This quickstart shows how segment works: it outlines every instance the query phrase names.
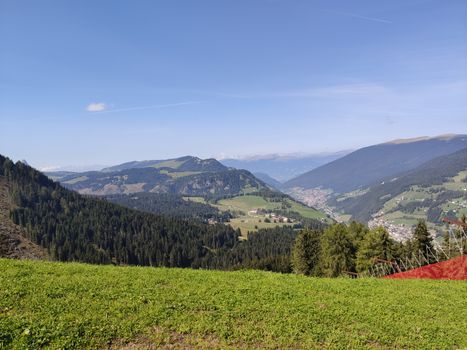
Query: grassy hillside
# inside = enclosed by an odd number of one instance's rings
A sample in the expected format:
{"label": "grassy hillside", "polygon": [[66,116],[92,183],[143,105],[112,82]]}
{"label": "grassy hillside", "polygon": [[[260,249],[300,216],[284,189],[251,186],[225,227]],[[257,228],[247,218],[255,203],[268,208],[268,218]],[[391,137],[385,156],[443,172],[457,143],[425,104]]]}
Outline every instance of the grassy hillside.
{"label": "grassy hillside", "polygon": [[[230,220],[229,224],[236,229],[239,228],[245,237],[248,232],[263,228],[271,228],[280,225],[293,225],[294,220],[290,223],[279,222],[280,220],[269,217],[269,214],[259,213],[255,212],[258,208],[273,211],[284,211],[284,217],[291,217],[286,212],[293,212],[297,213],[302,217],[306,219],[325,220],[323,221],[330,222],[325,214],[313,208],[306,206],[287,197],[283,197],[281,201],[275,201],[270,198],[263,197],[258,195],[245,195],[232,198],[219,200],[215,205],[221,212],[229,211],[235,214],[234,218]],[[272,222],[264,222],[267,217]],[[295,223],[301,220],[296,219]]]}
{"label": "grassy hillside", "polygon": [[308,189],[320,187],[342,193],[349,192],[359,188],[373,185],[388,177],[413,169],[422,164],[437,157],[453,153],[467,147],[467,135],[447,135],[439,137],[408,140],[400,140],[363,148],[297,177],[285,183],[282,187],[290,189],[296,187]]}
{"label": "grassy hillside", "polygon": [[273,349],[282,348],[305,349],[459,349],[467,347],[466,320],[467,300],[461,296],[467,294],[467,285],[465,281],[315,279],[299,276],[247,271],[227,272],[104,266],[9,260],[2,259],[0,265],[0,349],[76,348],[147,349],[179,349],[194,348],[217,349]]}

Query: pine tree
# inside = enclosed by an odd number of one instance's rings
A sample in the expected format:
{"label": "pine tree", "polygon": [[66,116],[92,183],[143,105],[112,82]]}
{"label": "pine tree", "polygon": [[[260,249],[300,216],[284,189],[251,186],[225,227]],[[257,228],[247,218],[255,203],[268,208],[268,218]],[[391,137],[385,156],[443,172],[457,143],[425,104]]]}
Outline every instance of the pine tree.
{"label": "pine tree", "polygon": [[357,248],[364,239],[365,238],[369,231],[367,227],[363,224],[355,221],[352,221],[348,226],[348,231],[354,242]]}
{"label": "pine tree", "polygon": [[[463,254],[467,254],[467,237],[466,239],[467,233],[467,227],[463,226],[464,227],[460,227],[459,234],[460,232],[460,237],[463,244],[462,248],[462,252]],[[465,225],[467,222],[467,216],[466,214],[462,214],[460,221],[464,223]]]}
{"label": "pine tree", "polygon": [[434,257],[432,253],[434,251],[433,244],[433,240],[427,228],[425,220],[419,220],[419,221],[413,233],[413,253],[419,260],[422,265],[434,262]]}
{"label": "pine tree", "polygon": [[365,237],[361,243],[356,257],[357,269],[358,272],[362,272],[368,270],[375,263],[375,259],[391,260],[394,258],[395,246],[395,242],[390,237],[387,231],[381,226],[370,231]]}
{"label": "pine tree", "polygon": [[320,234],[316,231],[307,229],[301,231],[296,238],[292,254],[292,261],[293,271],[298,274],[311,275],[318,275],[318,268],[320,248]]}
{"label": "pine tree", "polygon": [[351,237],[350,236],[347,227],[343,224],[334,224],[324,231],[321,241],[321,249],[320,262],[323,274],[329,277],[336,277],[347,271],[352,272],[354,271],[355,263],[355,257],[354,253],[356,249]]}
{"label": "pine tree", "polygon": [[455,243],[451,241],[450,233],[447,229],[443,236],[443,241],[441,245],[441,248],[444,254],[441,254],[443,260],[446,260],[456,256],[456,250],[454,244]]}

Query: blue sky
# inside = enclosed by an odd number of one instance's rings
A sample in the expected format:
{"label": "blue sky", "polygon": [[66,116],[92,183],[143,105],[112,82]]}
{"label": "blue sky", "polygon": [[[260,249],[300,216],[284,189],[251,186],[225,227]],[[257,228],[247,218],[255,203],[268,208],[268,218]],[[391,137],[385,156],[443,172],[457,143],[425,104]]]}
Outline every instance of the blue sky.
{"label": "blue sky", "polygon": [[462,0],[321,1],[299,0],[173,0],[42,1],[0,0],[0,153],[16,159],[24,159],[38,167],[119,163],[123,161],[174,157],[189,154],[205,157],[218,157],[297,152],[313,153],[355,148],[397,138],[467,132],[467,2]]}

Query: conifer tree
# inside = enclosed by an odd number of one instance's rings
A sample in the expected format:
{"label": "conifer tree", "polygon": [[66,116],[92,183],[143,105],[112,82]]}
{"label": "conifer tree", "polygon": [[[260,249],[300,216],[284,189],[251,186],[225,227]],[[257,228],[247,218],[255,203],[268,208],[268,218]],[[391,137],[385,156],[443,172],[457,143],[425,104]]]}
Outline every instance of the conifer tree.
{"label": "conifer tree", "polygon": [[375,263],[375,259],[391,260],[394,258],[395,242],[391,238],[386,230],[381,226],[370,231],[365,237],[361,243],[356,257],[357,271],[362,272],[368,270]]}
{"label": "conifer tree", "polygon": [[300,232],[296,238],[292,254],[292,261],[293,271],[298,274],[311,275],[318,275],[318,268],[320,249],[320,236],[319,232],[313,230],[305,229]]}
{"label": "conifer tree", "polygon": [[420,219],[413,233],[413,253],[419,260],[422,265],[434,262],[434,257],[431,252],[434,252],[433,244],[433,240],[427,228],[426,222]]}
{"label": "conifer tree", "polygon": [[325,230],[322,236],[321,243],[320,265],[325,276],[332,277],[336,277],[348,271],[351,272],[355,271],[354,253],[356,248],[348,232],[346,225],[342,224],[334,224]]}

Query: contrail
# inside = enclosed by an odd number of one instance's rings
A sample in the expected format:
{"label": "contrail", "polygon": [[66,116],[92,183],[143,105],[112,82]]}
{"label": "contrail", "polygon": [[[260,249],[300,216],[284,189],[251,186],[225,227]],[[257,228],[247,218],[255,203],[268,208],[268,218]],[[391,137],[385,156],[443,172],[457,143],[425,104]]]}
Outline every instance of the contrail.
{"label": "contrail", "polygon": [[165,104],[146,106],[139,106],[124,108],[107,110],[95,112],[93,114],[111,113],[116,112],[136,111],[137,110],[158,109],[173,107],[181,106],[186,105],[190,105],[204,103],[204,101],[188,101],[186,102],[182,102],[169,104]]}
{"label": "contrail", "polygon": [[370,21],[382,23],[390,24],[394,23],[392,21],[380,18],[374,17],[370,17],[357,14],[353,13],[337,11],[332,11],[330,10],[326,12],[330,12],[341,15],[365,20]]}

